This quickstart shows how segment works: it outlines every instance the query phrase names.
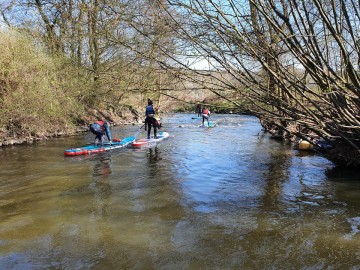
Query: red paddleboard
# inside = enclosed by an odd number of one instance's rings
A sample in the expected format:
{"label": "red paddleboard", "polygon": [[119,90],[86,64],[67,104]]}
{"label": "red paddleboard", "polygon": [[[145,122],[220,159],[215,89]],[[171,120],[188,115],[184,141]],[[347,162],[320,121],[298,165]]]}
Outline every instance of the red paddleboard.
{"label": "red paddleboard", "polygon": [[133,142],[132,143],[132,147],[136,148],[140,148],[144,146],[150,147],[157,144],[158,142],[163,140],[169,137],[169,133],[167,132],[160,132],[157,134],[157,138],[154,138],[153,136],[149,139],[142,139],[136,140]]}

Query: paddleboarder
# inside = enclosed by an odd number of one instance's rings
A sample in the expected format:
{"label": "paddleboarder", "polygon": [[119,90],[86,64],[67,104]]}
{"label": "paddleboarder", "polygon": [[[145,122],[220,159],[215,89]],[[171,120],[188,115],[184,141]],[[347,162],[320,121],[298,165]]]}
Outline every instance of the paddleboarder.
{"label": "paddleboarder", "polygon": [[204,122],[206,118],[208,124],[209,126],[209,120],[211,113],[209,109],[205,107],[205,108],[202,112],[202,123],[204,126]]}
{"label": "paddleboarder", "polygon": [[201,117],[202,113],[202,109],[201,104],[198,104],[197,103],[196,108],[197,117]]}
{"label": "paddleboarder", "polygon": [[150,139],[151,128],[153,125],[154,131],[154,138],[157,138],[157,127],[156,123],[157,121],[155,118],[155,110],[153,106],[153,101],[150,99],[148,99],[148,105],[146,108],[145,114],[146,116],[145,123],[145,127],[147,127],[147,138]]}
{"label": "paddleboarder", "polygon": [[90,125],[90,131],[94,134],[96,135],[95,140],[95,146],[97,146],[100,141],[101,146],[102,145],[104,144],[104,137],[106,133],[106,135],[111,146],[112,142],[111,132],[109,126],[107,122],[102,120],[98,120],[98,121]]}

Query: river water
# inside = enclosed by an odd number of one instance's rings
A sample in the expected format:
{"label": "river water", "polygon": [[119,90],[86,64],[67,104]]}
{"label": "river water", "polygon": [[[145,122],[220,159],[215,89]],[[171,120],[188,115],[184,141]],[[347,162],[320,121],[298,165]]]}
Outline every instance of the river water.
{"label": "river water", "polygon": [[[0,163],[0,269],[289,269],[360,269],[360,178],[358,172],[338,170],[330,161],[311,153],[300,152],[283,143],[269,139],[268,135],[262,133],[257,119],[251,116],[215,115],[211,119],[218,124],[213,128],[199,128],[200,120],[191,118],[191,114],[173,114],[163,119],[163,130],[170,132],[170,138],[152,148],[138,149],[129,148],[79,157],[63,157],[64,149],[92,142],[94,137],[89,133],[71,137],[58,138],[36,144],[1,148]],[[120,126],[112,129],[114,138],[134,135],[140,126]],[[143,130],[139,137],[146,136]]]}

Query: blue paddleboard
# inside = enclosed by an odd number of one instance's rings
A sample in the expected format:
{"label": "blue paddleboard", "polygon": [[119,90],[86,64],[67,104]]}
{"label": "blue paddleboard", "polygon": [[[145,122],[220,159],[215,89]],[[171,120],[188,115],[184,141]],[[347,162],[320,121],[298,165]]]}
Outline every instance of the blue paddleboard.
{"label": "blue paddleboard", "polygon": [[67,156],[74,156],[83,155],[101,152],[115,149],[122,148],[130,144],[135,140],[135,136],[130,136],[132,137],[127,137],[122,139],[118,141],[113,141],[111,146],[109,142],[104,143],[104,145],[96,145],[98,146],[92,145],[88,145],[75,148],[68,149],[64,151],[64,155]]}

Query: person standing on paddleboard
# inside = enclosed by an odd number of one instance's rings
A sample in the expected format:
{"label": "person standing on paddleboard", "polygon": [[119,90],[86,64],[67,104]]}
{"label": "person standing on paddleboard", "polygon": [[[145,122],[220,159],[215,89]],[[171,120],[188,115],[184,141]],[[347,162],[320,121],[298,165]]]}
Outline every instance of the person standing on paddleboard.
{"label": "person standing on paddleboard", "polygon": [[201,104],[197,104],[196,109],[197,117],[201,117],[202,113],[202,109]]}
{"label": "person standing on paddleboard", "polygon": [[205,107],[205,108],[202,112],[202,123],[204,126],[204,122],[206,118],[208,124],[209,124],[209,120],[210,116],[211,113],[209,109]]}
{"label": "person standing on paddleboard", "polygon": [[147,124],[147,138],[150,139],[151,127],[152,125],[154,129],[154,138],[157,138],[157,128],[155,116],[155,110],[153,106],[153,103],[151,99],[148,99],[148,106],[146,107],[145,116],[146,114],[145,124],[145,128]]}
{"label": "person standing on paddleboard", "polygon": [[112,144],[112,140],[111,133],[108,123],[106,121],[98,120],[98,121],[90,125],[90,131],[94,134],[96,135],[95,140],[95,145],[96,147],[99,142],[101,143],[101,147],[104,143],[104,137],[106,133],[106,135],[109,141],[110,145]]}

